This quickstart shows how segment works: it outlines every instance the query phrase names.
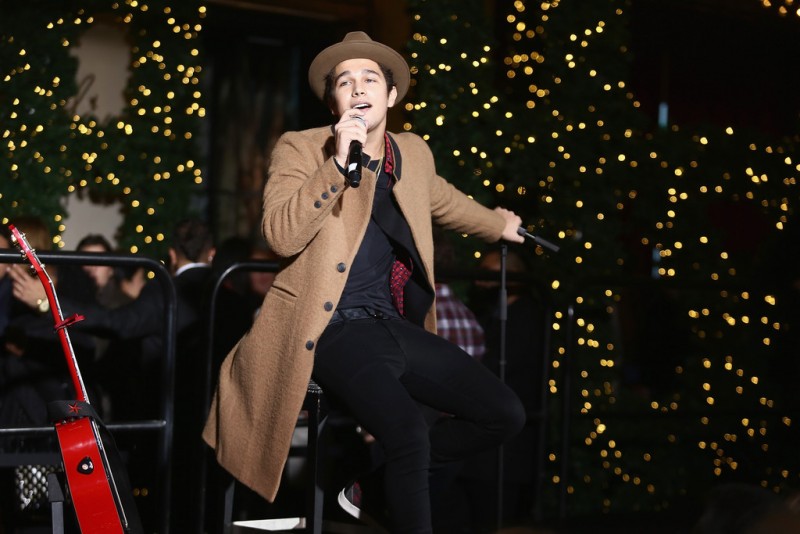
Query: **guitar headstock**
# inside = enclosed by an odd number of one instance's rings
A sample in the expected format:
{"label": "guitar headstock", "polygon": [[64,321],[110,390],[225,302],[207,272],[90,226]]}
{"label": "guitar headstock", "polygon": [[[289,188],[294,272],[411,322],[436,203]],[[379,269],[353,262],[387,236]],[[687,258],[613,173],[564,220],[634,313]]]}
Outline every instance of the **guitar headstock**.
{"label": "guitar headstock", "polygon": [[11,233],[11,241],[14,246],[19,249],[24,259],[26,259],[30,265],[31,270],[33,274],[43,272],[44,266],[39,259],[34,248],[31,247],[26,238],[24,233],[20,232],[13,224],[9,224],[9,229]]}

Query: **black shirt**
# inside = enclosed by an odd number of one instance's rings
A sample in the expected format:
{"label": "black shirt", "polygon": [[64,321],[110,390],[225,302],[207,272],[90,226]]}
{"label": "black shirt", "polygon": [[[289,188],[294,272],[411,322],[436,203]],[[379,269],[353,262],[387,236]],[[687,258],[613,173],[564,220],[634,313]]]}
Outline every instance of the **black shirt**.
{"label": "black shirt", "polygon": [[396,257],[396,252],[391,240],[375,221],[374,214],[375,207],[381,204],[380,200],[390,193],[390,185],[392,178],[381,164],[382,160],[371,160],[367,167],[374,171],[380,166],[373,203],[373,215],[370,219],[363,240],[350,268],[350,272],[338,305],[340,309],[359,307],[368,307],[394,317],[400,317],[393,303],[389,283],[392,266]]}

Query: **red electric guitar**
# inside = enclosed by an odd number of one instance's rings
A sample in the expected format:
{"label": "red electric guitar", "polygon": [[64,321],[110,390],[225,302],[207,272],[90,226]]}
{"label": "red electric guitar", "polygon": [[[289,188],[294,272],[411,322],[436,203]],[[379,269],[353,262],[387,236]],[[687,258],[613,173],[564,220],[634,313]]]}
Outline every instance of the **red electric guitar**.
{"label": "red electric guitar", "polygon": [[60,446],[63,466],[69,492],[82,534],[139,534],[143,532],[123,466],[110,435],[90,404],[84,384],[67,330],[69,326],[82,319],[81,315],[73,315],[65,319],[62,314],[52,281],[23,234],[14,225],[9,225],[14,245],[18,247],[37,275],[45,289],[55,325],[55,330],[60,339],[77,397],[75,401],[58,401],[49,405],[48,410],[54,422]]}

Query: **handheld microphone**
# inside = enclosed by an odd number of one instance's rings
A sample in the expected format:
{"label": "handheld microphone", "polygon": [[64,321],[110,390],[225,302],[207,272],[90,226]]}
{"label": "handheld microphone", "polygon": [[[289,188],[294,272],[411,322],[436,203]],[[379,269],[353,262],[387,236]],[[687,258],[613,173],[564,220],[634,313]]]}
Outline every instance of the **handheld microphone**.
{"label": "handheld microphone", "polygon": [[362,144],[358,141],[355,140],[350,143],[348,159],[347,177],[347,181],[350,187],[356,188],[359,187],[361,179],[362,155]]}
{"label": "handheld microphone", "polygon": [[530,233],[523,227],[519,227],[517,230],[517,234],[524,237],[528,238],[532,240],[537,244],[554,252],[558,252],[560,249],[560,247],[544,239]]}
{"label": "handheld microphone", "polygon": [[[347,181],[350,187],[357,188],[359,187],[361,179],[362,157],[362,143],[354,140],[350,144],[349,149],[347,173]],[[352,117],[363,124],[366,124],[364,118],[359,115]]]}

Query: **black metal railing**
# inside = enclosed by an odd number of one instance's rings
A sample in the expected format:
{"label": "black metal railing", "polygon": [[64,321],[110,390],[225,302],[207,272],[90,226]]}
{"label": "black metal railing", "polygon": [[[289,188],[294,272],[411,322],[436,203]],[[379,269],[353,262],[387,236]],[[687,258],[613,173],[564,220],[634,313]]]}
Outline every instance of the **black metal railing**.
{"label": "black metal railing", "polygon": [[[127,433],[157,433],[157,444],[155,461],[159,501],[158,505],[158,533],[169,534],[172,493],[171,467],[174,424],[174,385],[177,303],[176,291],[170,274],[161,262],[136,255],[69,252],[47,252],[37,251],[38,258],[46,265],[95,265],[140,267],[153,272],[159,284],[164,300],[162,340],[164,353],[158,378],[160,395],[158,419],[113,422],[105,425],[112,434]],[[0,452],[0,466],[11,466],[35,463],[29,460],[47,460],[61,463],[57,450],[51,453],[16,453]],[[0,428],[0,436],[42,436],[54,433],[54,426],[20,428]],[[0,263],[24,263],[24,259],[18,252],[0,249]]]}

